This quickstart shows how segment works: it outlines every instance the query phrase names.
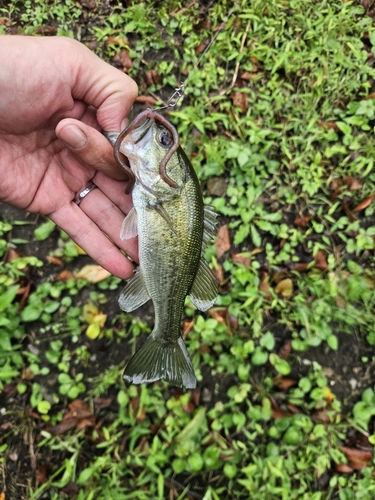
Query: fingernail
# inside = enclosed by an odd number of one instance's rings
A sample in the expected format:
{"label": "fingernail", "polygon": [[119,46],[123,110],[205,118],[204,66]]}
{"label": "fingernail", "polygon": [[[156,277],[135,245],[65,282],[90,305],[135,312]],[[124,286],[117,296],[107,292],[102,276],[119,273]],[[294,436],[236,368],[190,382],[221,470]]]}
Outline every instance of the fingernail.
{"label": "fingernail", "polygon": [[70,147],[74,149],[80,149],[85,146],[87,142],[87,138],[81,129],[74,125],[68,125],[61,130],[60,134],[60,138]]}

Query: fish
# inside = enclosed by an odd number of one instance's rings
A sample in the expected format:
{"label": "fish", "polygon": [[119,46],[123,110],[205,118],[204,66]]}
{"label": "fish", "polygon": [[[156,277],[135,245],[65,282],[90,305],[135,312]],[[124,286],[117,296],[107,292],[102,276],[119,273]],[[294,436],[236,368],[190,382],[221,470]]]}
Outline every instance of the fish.
{"label": "fish", "polygon": [[217,215],[213,208],[204,204],[199,181],[192,165],[179,143],[176,129],[160,114],[151,110],[146,110],[134,120],[131,125],[116,138],[111,132],[110,142],[115,143],[116,159],[119,152],[127,156],[131,169],[119,160],[126,172],[131,174],[133,207],[123,221],[120,237],[124,240],[138,236],[139,252],[139,265],[131,279],[126,284],[119,298],[119,305],[123,311],[130,313],[152,299],[155,313],[154,329],[130,360],[125,369],[123,377],[126,382],[136,384],[148,383],[162,379],[175,386],[191,389],[196,387],[196,378],[191,360],[181,334],[181,323],[186,295],[200,311],[206,311],[215,303],[218,293],[217,282],[203,254],[206,247],[210,244],[216,233]]}

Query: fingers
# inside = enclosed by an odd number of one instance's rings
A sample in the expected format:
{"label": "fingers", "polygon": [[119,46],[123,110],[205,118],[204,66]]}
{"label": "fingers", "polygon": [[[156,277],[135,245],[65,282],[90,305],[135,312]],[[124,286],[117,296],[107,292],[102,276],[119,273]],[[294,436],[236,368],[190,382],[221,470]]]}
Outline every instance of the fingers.
{"label": "fingers", "polygon": [[66,53],[65,64],[69,66],[71,71],[73,64],[75,70],[72,79],[73,85],[72,92],[74,99],[80,99],[97,109],[97,118],[100,125],[106,131],[121,130],[121,123],[124,117],[128,116],[133,103],[138,93],[138,89],[136,83],[129,77],[122,72],[103,61],[83,45],[74,41],[65,42],[60,39],[61,43],[73,43],[75,58],[73,62],[71,55],[72,51]]}
{"label": "fingers", "polygon": [[[123,279],[129,279],[133,274],[134,266],[106,236],[101,231],[94,221],[84,213],[84,211],[73,202],[65,206],[50,214],[51,220],[64,230],[78,245],[100,265],[106,269],[112,274]],[[87,198],[93,195],[96,189]],[[107,232],[112,232],[110,228]]]}
{"label": "fingers", "polygon": [[[99,175],[94,177],[93,181],[97,185],[99,189],[95,189],[88,194],[80,203],[79,208],[121,249],[125,251],[133,260],[138,261],[138,251],[137,238],[133,238],[129,240],[121,240],[120,235],[121,226],[125,217],[125,213],[128,213],[132,205],[131,198],[123,193],[118,199],[119,203],[125,210],[120,209],[115,203],[111,191],[109,199],[103,191],[103,187],[109,188],[108,179],[114,185],[119,183]],[[126,202],[123,198],[127,198]]]}
{"label": "fingers", "polygon": [[132,196],[125,194],[125,190],[127,186],[128,182],[121,182],[110,178],[99,171],[95,176],[93,180],[94,182],[112,203],[114,203],[125,215],[129,212],[133,205]]}
{"label": "fingers", "polygon": [[127,180],[127,175],[117,164],[114,158],[113,147],[105,137],[96,129],[79,120],[68,118],[60,121],[55,130],[57,136],[62,140],[77,159],[86,165],[92,167],[110,177],[119,180]]}

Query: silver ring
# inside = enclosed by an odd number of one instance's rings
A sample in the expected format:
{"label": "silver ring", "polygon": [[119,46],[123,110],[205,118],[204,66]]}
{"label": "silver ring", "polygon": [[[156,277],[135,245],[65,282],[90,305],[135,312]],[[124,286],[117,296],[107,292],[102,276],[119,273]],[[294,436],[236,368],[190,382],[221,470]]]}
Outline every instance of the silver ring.
{"label": "silver ring", "polygon": [[94,183],[90,181],[85,189],[83,190],[75,197],[74,202],[79,206],[83,199],[92,191],[97,187]]}

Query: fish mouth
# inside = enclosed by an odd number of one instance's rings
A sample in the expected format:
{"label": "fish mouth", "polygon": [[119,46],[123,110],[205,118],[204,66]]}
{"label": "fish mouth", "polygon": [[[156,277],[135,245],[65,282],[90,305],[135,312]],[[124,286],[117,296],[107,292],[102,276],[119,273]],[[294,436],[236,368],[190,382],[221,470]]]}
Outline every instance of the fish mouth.
{"label": "fish mouth", "polygon": [[133,121],[127,128],[125,133],[121,142],[120,151],[128,157],[136,154],[136,150],[141,146],[142,141],[146,136],[150,130],[154,122],[154,119],[149,117],[145,117],[139,122]]}
{"label": "fish mouth", "polygon": [[[135,175],[131,170],[122,160],[120,156],[120,152],[124,154],[130,159],[136,155],[136,149],[139,149],[141,141],[145,139],[153,124],[157,122],[157,124],[165,127],[171,133],[173,140],[173,144],[169,149],[160,164],[160,176],[167,184],[173,188],[178,189],[177,183],[168,176],[166,172],[166,166],[171,157],[177,150],[179,146],[179,138],[176,130],[171,123],[167,121],[164,117],[154,110],[147,109],[135,118],[133,122],[124,130],[118,135],[114,148],[115,159],[118,163],[126,172],[129,178],[129,184],[124,193],[128,194],[132,191],[135,181]],[[148,136],[146,142],[150,139]]]}

